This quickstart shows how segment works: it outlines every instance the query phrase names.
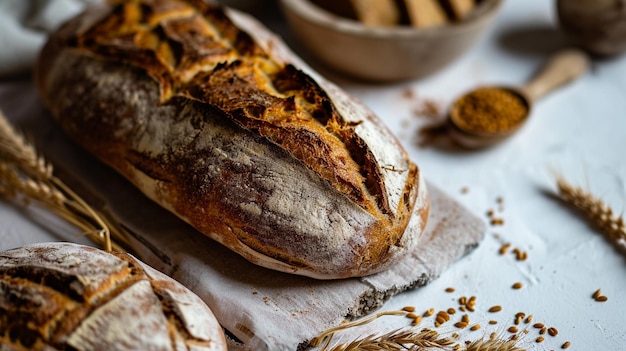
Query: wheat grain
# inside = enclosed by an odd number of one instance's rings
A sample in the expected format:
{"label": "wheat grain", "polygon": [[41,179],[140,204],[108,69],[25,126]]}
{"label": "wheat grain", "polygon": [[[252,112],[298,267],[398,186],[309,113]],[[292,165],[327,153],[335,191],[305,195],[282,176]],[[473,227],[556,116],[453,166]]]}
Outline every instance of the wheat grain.
{"label": "wheat grain", "polygon": [[569,348],[571,344],[570,341],[566,341],[566,342],[562,344],[561,348],[564,349],[565,349]]}
{"label": "wheat grain", "polygon": [[506,254],[511,245],[511,243],[505,243],[500,247],[499,252],[499,254],[502,255]]}
{"label": "wheat grain", "polygon": [[599,302],[604,302],[608,301],[608,297],[603,295],[599,296],[595,299],[595,300]]}
{"label": "wheat grain", "polygon": [[592,297],[595,299],[597,299],[600,295],[601,297],[601,289],[597,289],[594,293]]}
{"label": "wheat grain", "polygon": [[551,327],[549,328],[548,329],[548,334],[552,336],[554,336],[558,335],[558,330],[556,328],[552,327]]}
{"label": "wheat grain", "polygon": [[488,310],[488,312],[493,313],[500,312],[502,309],[502,307],[498,305],[497,305],[490,307]]}
{"label": "wheat grain", "polygon": [[461,321],[459,322],[457,322],[453,325],[456,327],[460,329],[466,328],[468,324],[467,322]]}

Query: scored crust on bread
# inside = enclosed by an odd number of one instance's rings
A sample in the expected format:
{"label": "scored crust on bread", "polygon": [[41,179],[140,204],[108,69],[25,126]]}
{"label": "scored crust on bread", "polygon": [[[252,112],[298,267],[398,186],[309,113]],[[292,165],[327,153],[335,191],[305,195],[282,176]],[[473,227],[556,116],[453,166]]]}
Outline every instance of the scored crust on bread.
{"label": "scored crust on bread", "polygon": [[39,91],[52,115],[72,138],[130,180],[149,197],[206,234],[252,262],[273,269],[324,279],[368,275],[388,268],[415,246],[427,220],[429,206],[427,192],[421,173],[388,129],[363,105],[301,63],[281,42],[251,17],[199,0],[134,0],[114,1],[89,8],[53,34],[41,53],[37,71]]}
{"label": "scored crust on bread", "polygon": [[0,252],[0,350],[74,350],[78,351],[101,350],[153,350],[165,351],[182,350],[223,351],[227,349],[224,334],[213,313],[199,297],[176,281],[153,269],[126,253],[110,253],[91,247],[71,243],[54,242],[33,244]]}

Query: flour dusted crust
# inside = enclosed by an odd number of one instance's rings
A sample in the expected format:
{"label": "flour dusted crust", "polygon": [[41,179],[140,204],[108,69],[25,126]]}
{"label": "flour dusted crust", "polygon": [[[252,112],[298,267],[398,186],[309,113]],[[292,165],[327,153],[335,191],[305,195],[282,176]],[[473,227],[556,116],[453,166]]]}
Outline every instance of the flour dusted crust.
{"label": "flour dusted crust", "polygon": [[415,246],[427,220],[429,206],[426,188],[419,170],[386,127],[363,105],[301,63],[281,42],[251,17],[198,0],[134,0],[113,2],[88,9],[54,34],[42,52],[38,68],[38,82],[41,95],[54,117],[72,138],[130,180],[149,197],[206,234],[252,262],[276,270],[326,279],[368,275],[388,268]]}
{"label": "flour dusted crust", "polygon": [[95,248],[69,243],[57,242],[35,244],[0,252],[0,350],[135,350],[176,351],[181,350],[223,351],[227,349],[222,330],[210,309],[194,294],[179,283],[149,267],[127,254],[119,253],[111,254]]}

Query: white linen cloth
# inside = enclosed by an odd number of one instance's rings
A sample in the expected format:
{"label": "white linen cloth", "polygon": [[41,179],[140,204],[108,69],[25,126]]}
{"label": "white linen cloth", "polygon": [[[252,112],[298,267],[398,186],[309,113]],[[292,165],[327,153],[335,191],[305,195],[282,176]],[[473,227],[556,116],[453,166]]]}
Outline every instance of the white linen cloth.
{"label": "white linen cloth", "polygon": [[66,20],[81,11],[85,4],[96,0],[1,0],[0,5],[0,78],[18,75],[27,73],[32,67],[40,50],[44,43],[48,34],[53,31]]}

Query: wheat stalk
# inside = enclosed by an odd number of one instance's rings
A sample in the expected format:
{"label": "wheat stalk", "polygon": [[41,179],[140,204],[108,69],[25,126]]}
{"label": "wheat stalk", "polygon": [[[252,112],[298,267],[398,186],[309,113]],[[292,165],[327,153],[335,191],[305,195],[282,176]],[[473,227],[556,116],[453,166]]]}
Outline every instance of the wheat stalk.
{"label": "wheat stalk", "polygon": [[319,346],[325,340],[327,341],[324,347],[324,349],[327,347],[328,343],[334,334],[339,331],[358,326],[362,325],[367,324],[379,318],[384,316],[397,315],[405,315],[408,313],[405,311],[386,311],[382,312],[379,312],[375,314],[368,317],[327,329],[316,337],[310,341],[311,346]]}
{"label": "wheat stalk", "polygon": [[34,146],[28,142],[24,136],[14,130],[0,111],[0,197],[9,200],[21,199],[26,206],[32,201],[38,202],[68,222],[76,226],[97,243],[104,246],[107,251],[123,251],[121,247],[111,241],[111,227],[118,228],[113,221],[106,219],[89,206],[85,201],[54,175],[52,165],[39,155]]}
{"label": "wheat stalk", "polygon": [[567,182],[564,178],[557,176],[557,187],[559,196],[567,203],[581,211],[589,220],[595,226],[611,241],[622,246],[626,246],[626,227],[623,218],[614,214],[611,208],[605,203],[587,191],[581,188],[573,186]]}
{"label": "wheat stalk", "polygon": [[517,347],[517,340],[494,338],[488,339],[479,339],[472,342],[461,350],[464,351],[525,351],[524,349]]}
{"label": "wheat stalk", "polygon": [[321,346],[321,351],[409,351],[428,350],[465,351],[525,351],[517,346],[517,340],[498,338],[494,332],[488,339],[483,338],[467,343],[462,349],[456,333],[449,337],[443,336],[435,330],[424,328],[417,330],[417,326],[397,329],[381,335],[373,334],[345,343],[341,343],[329,348],[331,342],[337,332],[369,323],[383,316],[405,316],[409,313],[405,311],[388,311],[377,313],[371,316],[326,330],[310,342],[311,346]]}
{"label": "wheat stalk", "polygon": [[27,142],[25,138],[14,130],[0,111],[0,160],[9,164],[19,165],[20,171],[28,174],[31,178],[40,179],[46,179],[52,176],[52,166],[47,163],[43,158],[38,155],[35,149],[31,144]]}
{"label": "wheat stalk", "polygon": [[436,331],[428,329],[423,329],[419,331],[407,330],[398,329],[379,336],[372,335],[347,343],[336,345],[329,351],[371,351],[384,350],[395,351],[418,350],[426,350],[430,349],[439,350],[446,350],[456,343],[456,339],[442,336]]}

